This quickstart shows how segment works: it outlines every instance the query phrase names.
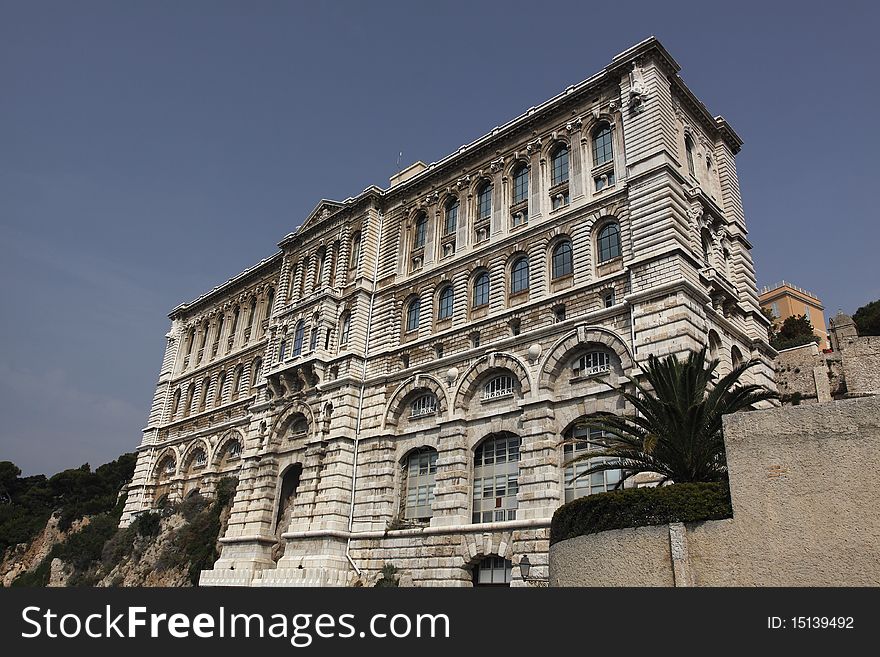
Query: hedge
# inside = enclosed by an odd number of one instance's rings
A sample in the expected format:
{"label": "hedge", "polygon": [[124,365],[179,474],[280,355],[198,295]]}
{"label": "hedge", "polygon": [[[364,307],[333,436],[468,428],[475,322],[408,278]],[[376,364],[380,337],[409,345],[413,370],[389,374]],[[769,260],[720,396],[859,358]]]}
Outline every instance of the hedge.
{"label": "hedge", "polygon": [[707,483],[685,483],[653,488],[636,488],[597,494],[577,499],[562,506],[556,511],[552,519],[550,544],[580,536],[615,529],[665,524],[672,522],[694,522],[729,518],[733,516],[728,481]]}

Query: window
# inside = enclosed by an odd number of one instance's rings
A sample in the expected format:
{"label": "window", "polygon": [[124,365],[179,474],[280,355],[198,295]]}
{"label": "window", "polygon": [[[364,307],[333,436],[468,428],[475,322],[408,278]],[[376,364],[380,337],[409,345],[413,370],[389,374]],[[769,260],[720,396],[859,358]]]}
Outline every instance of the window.
{"label": "window", "polygon": [[508,586],[512,580],[512,565],[511,561],[497,556],[489,556],[482,559],[473,569],[473,586]]}
{"label": "window", "polygon": [[416,220],[415,226],[413,246],[416,249],[424,247],[426,241],[427,231],[427,216],[423,213],[418,216]]}
{"label": "window", "polygon": [[418,298],[411,300],[407,308],[406,332],[418,331],[419,326],[420,304],[420,300]]}
{"label": "window", "polygon": [[203,449],[199,448],[195,452],[192,459],[193,467],[198,468],[203,467],[207,465],[207,455]]}
{"label": "window", "polygon": [[240,313],[240,307],[236,306],[234,309],[232,326],[230,332],[230,346],[235,337],[239,321]]}
{"label": "window", "polygon": [[573,274],[573,254],[571,242],[567,240],[563,240],[553,249],[552,256],[552,278],[556,279]]}
{"label": "window", "polygon": [[604,293],[603,298],[604,307],[609,308],[615,305],[615,294],[613,290]]}
{"label": "window", "polygon": [[293,417],[290,424],[289,433],[291,439],[306,437],[308,431],[308,422],[305,416],[301,414],[298,414]]}
{"label": "window", "polygon": [[510,293],[515,294],[529,290],[529,269],[528,258],[524,256],[517,259],[514,263],[511,269],[511,278]]}
{"label": "window", "polygon": [[232,387],[231,394],[232,399],[237,399],[239,394],[243,376],[243,365],[238,365],[234,371]]}
{"label": "window", "polygon": [[610,371],[610,358],[608,353],[603,351],[590,351],[579,358],[573,367],[575,376],[587,376],[599,373]]}
{"label": "window", "polygon": [[598,176],[594,178],[595,187],[596,191],[600,191],[605,188],[611,186],[615,185],[615,179],[613,170]]}
{"label": "window", "polygon": [[708,268],[711,264],[711,238],[708,231],[704,229],[701,233],[701,240],[703,253],[703,257],[704,265]]}
{"label": "window", "polygon": [[418,397],[411,403],[410,412],[410,417],[415,418],[435,414],[437,409],[437,397],[432,393],[427,393]]}
{"label": "window", "polygon": [[174,392],[172,403],[171,415],[172,420],[177,413],[179,408],[181,392],[179,388]]}
{"label": "window", "polygon": [[612,222],[603,227],[598,234],[598,238],[599,264],[621,256],[620,234],[619,227],[617,223]]}
{"label": "window", "polygon": [[292,355],[297,356],[301,355],[303,346],[304,334],[305,328],[304,321],[300,319],[295,328],[293,350]]}
{"label": "window", "polygon": [[780,317],[778,302],[773,302],[771,305],[771,311],[774,317],[774,318],[779,319]]}
{"label": "window", "polygon": [[475,524],[516,519],[520,449],[521,441],[519,437],[509,434],[498,434],[487,439],[476,448],[474,458],[473,513],[472,520]]}
{"label": "window", "polygon": [[411,453],[406,462],[405,470],[406,478],[406,499],[404,517],[408,519],[428,519],[433,515],[431,507],[434,497],[436,466],[438,455],[436,451],[431,448]]}
{"label": "window", "polygon": [[554,323],[559,323],[565,321],[566,317],[566,307],[563,303],[553,308]]}
{"label": "window", "polygon": [[215,389],[214,400],[214,407],[219,406],[222,402],[224,390],[226,379],[226,372],[224,371],[220,373],[218,378],[218,382]]}
{"label": "window", "polygon": [[444,215],[444,235],[450,235],[456,232],[459,207],[459,203],[458,199],[451,199],[446,205]]}
{"label": "window", "polygon": [[552,210],[556,210],[569,204],[569,194],[567,188],[565,191],[557,193],[552,196],[551,201]]}
{"label": "window", "polygon": [[186,399],[185,406],[183,410],[184,417],[189,416],[192,407],[194,396],[195,388],[194,384],[191,383],[188,388]]}
{"label": "window", "polygon": [[811,321],[811,317],[810,310],[809,306],[804,305],[804,315],[808,321]]}
{"label": "window", "polygon": [[472,348],[476,348],[480,346],[480,335],[479,331],[475,331],[470,334],[471,346]]}
{"label": "window", "polygon": [[685,144],[687,163],[689,172],[691,176],[695,176],[695,169],[693,157],[693,141],[690,135],[685,135]]}
{"label": "window", "polygon": [[350,257],[349,268],[354,271],[358,268],[360,259],[361,249],[361,233],[357,232],[352,238],[351,255]]}
{"label": "window", "polygon": [[161,469],[163,474],[167,476],[175,475],[176,469],[176,462],[173,458],[169,457],[165,459],[165,460]]}
{"label": "window", "polygon": [[310,352],[315,350],[317,346],[318,335],[319,333],[319,328],[317,324],[312,327],[310,336],[309,349]]}
{"label": "window", "polygon": [[231,440],[226,449],[226,452],[228,459],[235,459],[240,457],[242,449],[241,443],[237,440]]}
{"label": "window", "polygon": [[279,345],[279,351],[278,362],[283,362],[286,354],[287,344],[287,339],[282,339]]}
{"label": "window", "polygon": [[262,360],[258,357],[254,362],[252,369],[252,376],[250,384],[252,389],[256,386],[257,381],[261,374],[262,364]]}
{"label": "window", "polygon": [[490,184],[485,184],[478,193],[477,198],[477,221],[485,220],[491,218],[492,204],[492,198],[493,186]]}
{"label": "window", "polygon": [[252,326],[255,318],[257,305],[257,301],[255,297],[252,297],[250,304],[248,315],[248,319],[246,327],[249,330]]}
{"label": "window", "polygon": [[529,193],[529,171],[527,165],[521,164],[514,170],[513,177],[513,204],[515,205],[527,201]]}
{"label": "window", "polygon": [[493,378],[485,384],[482,397],[485,400],[511,395],[514,393],[514,377],[507,374],[503,374]]}
{"label": "window", "polygon": [[340,344],[344,345],[348,344],[350,332],[351,321],[351,317],[349,313],[345,313],[342,320],[340,334]]}
{"label": "window", "polygon": [[316,254],[317,261],[316,266],[316,275],[313,286],[313,290],[319,289],[322,287],[326,256],[326,251],[322,246]]}
{"label": "window", "polygon": [[224,320],[225,316],[222,311],[218,318],[216,334],[215,333],[212,349],[212,357],[216,356],[219,348],[219,344],[221,339],[224,326]]}
{"label": "window", "polygon": [[[592,466],[598,463],[612,462],[614,459],[599,457],[565,467],[564,474],[565,502],[589,495],[614,490],[621,480],[622,474],[620,469],[605,470],[576,478]],[[578,439],[583,441],[564,445],[563,454],[565,463],[574,458],[580,453],[601,448],[603,438],[607,435],[600,430],[576,426],[568,434],[568,439]]]}
{"label": "window", "polygon": [[486,272],[481,272],[476,278],[474,282],[473,293],[473,307],[476,308],[489,304],[490,282],[489,274]]}
{"label": "window", "polygon": [[[275,294],[274,288],[270,288],[267,295],[266,308],[266,312],[265,314],[266,318],[271,317],[274,302]],[[222,316],[220,326],[222,329]],[[218,337],[219,339],[219,332]]]}
{"label": "window", "polygon": [[201,390],[199,405],[199,413],[206,409],[208,394],[211,382],[210,378],[203,379]]}
{"label": "window", "polygon": [[451,317],[453,312],[453,308],[454,294],[452,286],[445,286],[439,295],[438,312],[438,320],[443,320]]}
{"label": "window", "polygon": [[613,160],[612,132],[610,127],[606,122],[597,127],[593,134],[592,144],[593,148],[593,166],[597,167]]}
{"label": "window", "polygon": [[567,146],[563,145],[558,148],[551,157],[551,187],[569,182],[569,152]]}

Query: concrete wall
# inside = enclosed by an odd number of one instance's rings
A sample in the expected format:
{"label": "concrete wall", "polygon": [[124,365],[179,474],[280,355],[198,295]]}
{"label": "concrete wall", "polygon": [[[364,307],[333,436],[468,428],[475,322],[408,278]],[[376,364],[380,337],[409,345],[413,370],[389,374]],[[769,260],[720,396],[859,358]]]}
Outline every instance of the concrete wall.
{"label": "concrete wall", "polygon": [[726,417],[724,425],[734,516],[731,520],[619,530],[580,537],[555,544],[550,551],[550,585],[561,586],[693,585],[704,586],[880,586],[880,511],[876,502],[880,491],[876,475],[880,466],[880,397],[867,397],[746,413]]}

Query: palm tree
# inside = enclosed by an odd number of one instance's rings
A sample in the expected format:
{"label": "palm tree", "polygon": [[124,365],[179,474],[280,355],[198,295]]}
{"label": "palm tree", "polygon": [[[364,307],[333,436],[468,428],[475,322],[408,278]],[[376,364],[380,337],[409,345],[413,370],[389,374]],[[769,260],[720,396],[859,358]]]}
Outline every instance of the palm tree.
{"label": "palm tree", "polygon": [[[744,372],[759,362],[755,360],[736,365],[731,372],[713,383],[719,360],[707,360],[705,348],[699,352],[691,352],[683,362],[674,355],[661,359],[651,356],[644,372],[646,385],[629,376],[636,389],[636,394],[622,392],[623,397],[636,409],[635,415],[599,415],[584,424],[589,428],[602,431],[605,436],[598,441],[593,437],[589,449],[568,462],[566,466],[596,458],[604,459],[594,463],[576,478],[607,470],[623,469],[623,479],[641,472],[658,473],[664,482],[670,479],[677,483],[718,481],[726,477],[727,469],[722,431],[722,416],[751,407],[760,402],[779,397],[776,393],[763,386],[754,384],[740,385],[739,380]],[[572,439],[565,443],[581,442],[585,439]]]}

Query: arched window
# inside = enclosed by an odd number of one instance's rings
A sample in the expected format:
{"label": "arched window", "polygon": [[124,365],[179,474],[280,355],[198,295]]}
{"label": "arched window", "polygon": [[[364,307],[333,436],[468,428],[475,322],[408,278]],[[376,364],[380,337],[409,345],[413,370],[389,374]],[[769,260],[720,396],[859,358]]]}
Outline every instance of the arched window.
{"label": "arched window", "polygon": [[266,306],[265,317],[267,318],[271,317],[274,302],[275,292],[274,288],[270,288],[267,294]]}
{"label": "arched window", "polygon": [[316,321],[311,328],[309,347],[309,352],[316,350],[319,331],[319,326]]}
{"label": "arched window", "polygon": [[308,433],[308,422],[304,414],[298,413],[292,419],[290,423],[288,432],[291,439],[293,439],[305,437]]}
{"label": "arched window", "polygon": [[227,456],[227,459],[231,460],[239,458],[241,454],[242,448],[241,442],[237,440],[231,440],[227,445],[225,452]]}
{"label": "arched window", "polygon": [[243,365],[238,365],[235,370],[233,378],[231,395],[232,399],[237,399],[239,394],[242,383],[243,375]]}
{"label": "arched window", "polygon": [[188,335],[188,340],[187,357],[191,356],[194,348],[195,340],[195,328],[191,328]]}
{"label": "arched window", "polygon": [[252,368],[252,375],[250,383],[251,389],[253,390],[261,373],[262,363],[262,359],[257,357],[254,361]]}
{"label": "arched window", "polygon": [[613,160],[612,132],[609,124],[602,122],[593,132],[592,142],[593,152],[593,166],[596,167]]}
{"label": "arched window", "polygon": [[452,316],[453,310],[454,292],[451,285],[447,285],[440,293],[438,301],[438,320],[448,319]]}
{"label": "arched window", "polygon": [[168,454],[160,463],[157,469],[158,474],[162,478],[173,476],[176,472],[176,461],[174,457]]}
{"label": "arched window", "polygon": [[573,366],[574,376],[587,376],[601,373],[609,371],[611,366],[610,356],[607,352],[598,350],[592,350],[579,357]]}
{"label": "arched window", "polygon": [[361,252],[361,232],[356,232],[352,237],[349,267],[350,270],[355,271],[358,269]]}
{"label": "arched window", "polygon": [[317,262],[316,265],[316,275],[313,284],[313,290],[320,289],[322,286],[326,255],[326,250],[321,246],[316,255]]}
{"label": "arched window", "polygon": [[420,213],[416,220],[414,231],[413,248],[416,249],[424,247],[426,241],[427,231],[427,223],[428,221],[426,213]]}
{"label": "arched window", "polygon": [[200,357],[202,351],[206,345],[209,331],[209,323],[206,319],[202,326],[200,346]]}
{"label": "arched window", "polygon": [[198,447],[193,454],[191,458],[191,469],[197,469],[205,467],[207,464],[207,455],[204,449]]}
{"label": "arched window", "polygon": [[408,303],[406,315],[406,331],[409,332],[418,330],[419,326],[420,310],[420,299],[416,298]]}
{"label": "arched window", "polygon": [[341,321],[340,336],[340,345],[344,345],[348,344],[349,339],[351,322],[351,317],[349,312],[344,313]]}
{"label": "arched window", "polygon": [[[621,480],[622,473],[620,469],[607,470],[580,476],[594,464],[614,461],[608,458],[595,458],[572,465],[565,466],[564,475],[565,502],[589,495],[614,490]],[[564,445],[564,461],[567,462],[584,452],[601,448],[606,434],[600,430],[575,425],[566,435],[567,439],[579,440],[575,443]]]}
{"label": "arched window", "polygon": [[436,465],[438,455],[436,451],[428,448],[411,452],[405,462],[405,498],[404,517],[409,520],[428,520],[433,514],[431,506],[434,496]]}
{"label": "arched window", "polygon": [[287,339],[282,339],[279,344],[278,359],[279,363],[284,361],[286,355],[287,345]]}
{"label": "arched window", "polygon": [[249,329],[252,327],[255,318],[257,305],[257,301],[255,297],[251,297],[247,323],[246,328]]}
{"label": "arched window", "polygon": [[734,369],[743,363],[743,357],[742,353],[737,346],[733,345],[731,349],[731,361]]}
{"label": "arched window", "polygon": [[189,416],[192,408],[194,397],[195,389],[195,385],[191,382],[188,388],[184,407],[183,412],[184,417]]}
{"label": "arched window", "polygon": [[569,182],[569,151],[567,146],[563,144],[556,148],[551,157],[551,185],[554,186]]}
{"label": "arched window", "polygon": [[330,246],[329,257],[329,261],[328,265],[329,269],[329,287],[335,287],[336,275],[336,263],[339,246],[339,242],[335,242]]}
{"label": "arched window", "polygon": [[477,564],[473,568],[473,586],[509,586],[512,579],[512,561],[493,555],[484,558]]}
{"label": "arched window", "polygon": [[598,261],[600,263],[619,257],[621,253],[620,231],[617,222],[612,222],[604,226],[599,232],[597,241],[599,254]]}
{"label": "arched window", "polygon": [[455,234],[457,227],[457,222],[459,210],[459,202],[457,198],[454,198],[447,201],[444,211],[444,235]]}
{"label": "arched window", "polygon": [[218,317],[217,327],[212,348],[212,356],[216,356],[222,336],[224,325],[225,314],[221,312]]}
{"label": "arched window", "polygon": [[718,360],[720,357],[720,353],[722,344],[719,336],[715,330],[710,330],[708,335],[709,349],[709,357],[713,360]]}
{"label": "arched window", "polygon": [[686,135],[685,140],[686,158],[687,160],[688,170],[691,176],[695,176],[695,169],[693,155],[693,141],[690,135]]}
{"label": "arched window", "polygon": [[175,390],[173,395],[171,413],[171,419],[173,420],[177,413],[179,409],[180,402],[181,392],[180,388]]}
{"label": "arched window", "polygon": [[515,260],[511,268],[511,277],[510,290],[511,294],[519,293],[529,289],[529,265],[527,256],[523,256]]}
{"label": "arched window", "polygon": [[484,387],[482,397],[485,400],[512,395],[515,390],[515,382],[514,377],[508,374],[503,374],[494,377],[487,382]]}
{"label": "arched window", "polygon": [[305,329],[304,320],[299,320],[295,328],[293,350],[292,355],[297,356],[301,355],[303,346],[304,334]]}
{"label": "arched window", "polygon": [[413,400],[410,406],[410,417],[415,418],[435,414],[437,410],[437,399],[435,394],[430,392],[419,396]]}
{"label": "arched window", "polygon": [[488,272],[481,272],[474,281],[473,290],[473,308],[476,308],[488,305],[490,292],[490,280]]}
{"label": "arched window", "polygon": [[214,407],[218,406],[222,403],[223,395],[226,379],[226,372],[222,371],[219,375],[217,384],[215,389],[214,400]]}
{"label": "arched window", "polygon": [[494,434],[482,442],[476,449],[474,455],[473,507],[472,523],[483,523],[516,519],[520,449],[521,442],[520,438],[511,434]]}
{"label": "arched window", "polygon": [[240,306],[235,306],[233,314],[232,326],[230,330],[230,341],[234,341],[238,327],[240,315]]}
{"label": "arched window", "polygon": [[711,238],[708,230],[704,229],[701,232],[701,239],[704,265],[708,268],[711,264]]}
{"label": "arched window", "polygon": [[552,253],[552,278],[556,279],[573,274],[573,254],[571,242],[568,240],[564,240],[555,246]]}
{"label": "arched window", "polygon": [[200,395],[198,412],[201,412],[205,410],[207,405],[207,399],[211,381],[210,378],[205,378],[202,383],[202,387]]}
{"label": "arched window", "polygon": [[529,194],[529,171],[528,167],[525,163],[521,163],[514,169],[512,177],[513,179],[513,197],[512,201],[514,205],[527,201]]}
{"label": "arched window", "polygon": [[492,207],[492,198],[493,186],[489,183],[485,183],[479,190],[477,196],[477,221],[486,220],[491,217]]}

